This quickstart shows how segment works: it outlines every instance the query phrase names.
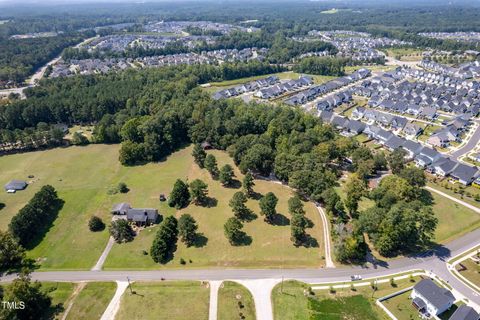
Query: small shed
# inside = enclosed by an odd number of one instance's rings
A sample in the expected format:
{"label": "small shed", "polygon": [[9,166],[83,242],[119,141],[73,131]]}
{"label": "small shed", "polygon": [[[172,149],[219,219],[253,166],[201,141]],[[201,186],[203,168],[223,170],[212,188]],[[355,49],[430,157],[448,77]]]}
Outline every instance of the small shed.
{"label": "small shed", "polygon": [[27,187],[27,183],[25,181],[21,180],[11,180],[11,181],[7,183],[4,187],[6,192],[12,193],[16,191],[23,190]]}

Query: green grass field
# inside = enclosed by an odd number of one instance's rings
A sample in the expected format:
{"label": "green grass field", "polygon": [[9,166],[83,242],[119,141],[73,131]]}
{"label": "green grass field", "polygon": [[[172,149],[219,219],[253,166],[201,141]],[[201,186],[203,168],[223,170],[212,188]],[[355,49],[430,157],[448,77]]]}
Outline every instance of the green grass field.
{"label": "green grass field", "polygon": [[42,289],[48,293],[52,300],[52,306],[59,305],[59,313],[55,315],[55,319],[61,319],[66,309],[74,291],[77,285],[73,283],[65,282],[42,282]]}
{"label": "green grass field", "polygon": [[116,316],[116,320],[133,320],[137,319],[148,320],[152,319],[159,320],[168,320],[172,319],[179,320],[204,320],[208,319],[209,304],[209,288],[205,285],[199,282],[185,281],[169,282],[148,283],[136,282],[132,287],[136,294],[132,294],[127,290],[121,298],[120,308]]}
{"label": "green grass field", "polygon": [[243,315],[245,320],[252,320],[256,319],[254,302],[250,292],[243,286],[237,283],[229,281],[223,282],[218,294],[218,312],[217,319],[233,319],[240,318],[240,313]]}
{"label": "green grass field", "polygon": [[411,291],[406,292],[391,298],[383,302],[384,306],[388,308],[388,309],[397,319],[402,320],[415,319],[418,317],[418,313],[412,305],[411,299],[409,298]]}
{"label": "green grass field", "polygon": [[472,210],[461,205],[431,191],[432,196],[434,201],[433,210],[439,221],[435,234],[435,241],[439,243],[445,243],[476,229],[476,228],[480,227],[480,215]]}
{"label": "green grass field", "polygon": [[402,61],[417,61],[422,60],[422,55],[423,49],[411,48],[390,48],[385,50],[388,56],[393,57],[400,57],[401,62]]}
{"label": "green grass field", "polygon": [[79,320],[100,319],[100,318],[107,307],[116,290],[116,283],[112,282],[89,282],[85,286],[75,298],[72,307],[69,312],[66,319],[70,320]]}
{"label": "green grass field", "polygon": [[[480,264],[478,264],[472,260],[468,259],[461,262],[461,264],[468,269],[461,271],[459,271],[461,275],[479,287],[480,287]],[[458,266],[457,269],[458,271]]]}
{"label": "green grass field", "polygon": [[[199,223],[199,232],[203,233],[206,243],[201,247],[187,248],[179,242],[175,258],[167,267],[180,269],[179,259],[193,260],[185,267],[295,267],[318,267],[323,265],[323,239],[321,221],[313,203],[306,203],[307,216],[315,225],[307,232],[318,241],[318,247],[304,248],[295,248],[290,240],[290,225],[269,225],[260,217],[245,224],[244,231],[253,238],[250,246],[231,247],[223,233],[223,224],[232,214],[228,202],[238,189],[222,187],[218,181],[212,180],[206,170],[201,170],[192,162],[191,147],[180,150],[161,162],[132,167],[122,167],[118,161],[118,145],[91,145],[84,147],[71,147],[0,157],[0,181],[5,183],[12,179],[26,179],[31,183],[26,190],[13,194],[0,193],[0,201],[6,205],[0,211],[0,229],[6,229],[10,220],[28,201],[42,185],[51,184],[57,189],[59,196],[65,203],[53,225],[39,245],[29,252],[28,256],[38,261],[42,270],[75,269],[90,269],[100,256],[108,240],[108,230],[93,234],[87,228],[88,219],[94,214],[102,217],[107,226],[111,219],[110,210],[115,203],[128,202],[135,207],[156,207],[163,216],[174,215],[178,217],[185,212],[192,214]],[[209,208],[192,205],[178,212],[158,200],[159,194],[168,194],[177,178],[193,180],[198,177],[209,183],[210,195],[219,202],[215,207]],[[149,251],[157,226],[142,231],[132,243],[114,246],[105,266],[111,269],[151,269],[162,268],[149,257],[142,254],[142,250]],[[287,202],[292,193],[287,187],[264,181],[256,181],[255,191],[262,194],[272,191],[279,197],[278,212],[288,218]],[[106,190],[122,181],[126,183],[130,190],[127,194],[108,195]],[[220,166],[233,161],[224,152],[214,151]],[[258,216],[259,208],[257,200],[250,200],[248,205]],[[237,179],[242,180],[240,172],[236,169]],[[29,180],[28,175],[35,175]]]}
{"label": "green grass field", "polygon": [[[182,169],[177,168],[175,176],[191,181],[199,177],[208,184],[209,196],[217,200],[216,206],[209,208],[190,204],[187,208],[174,212],[171,208],[167,211],[160,210],[162,214],[174,214],[177,218],[184,213],[189,213],[195,218],[199,226],[198,232],[203,234],[203,245],[199,247],[187,247],[179,241],[173,260],[164,266],[154,263],[150,256],[142,254],[143,250],[149,252],[157,227],[149,228],[141,232],[134,241],[124,244],[115,244],[104,266],[105,269],[151,269],[166,268],[233,267],[319,267],[324,264],[323,255],[323,238],[321,220],[317,211],[312,203],[305,203],[306,215],[314,224],[313,228],[306,231],[318,242],[318,246],[307,248],[303,247],[295,248],[290,239],[290,225],[268,225],[259,214],[260,210],[257,200],[250,199],[247,205],[258,217],[252,221],[244,223],[244,232],[253,239],[249,246],[231,246],[224,235],[223,226],[227,219],[233,215],[228,204],[234,193],[241,189],[223,187],[218,181],[214,181],[205,169],[201,170],[190,157],[191,147],[172,155],[172,159],[160,165],[178,164],[183,161]],[[254,189],[257,193],[264,194],[270,191],[274,192],[279,199],[277,211],[288,219],[288,200],[293,194],[291,190],[284,186],[266,181],[255,180],[256,185]],[[219,168],[228,162],[234,167],[233,162],[224,151],[211,151],[216,156]],[[137,175],[131,175],[125,181],[134,190],[137,184],[145,180],[145,176]],[[156,188],[165,185],[166,193],[170,192],[173,182],[155,179]],[[236,179],[242,180],[244,176],[235,168]],[[183,266],[179,262],[182,257],[188,263]],[[133,177],[135,181],[128,180]]]}
{"label": "green grass field", "polygon": [[[389,319],[382,309],[375,304],[377,299],[409,287],[414,285],[421,277],[413,277],[414,282],[410,282],[408,278],[396,281],[394,287],[389,283],[382,283],[377,285],[377,290],[373,291],[369,285],[358,287],[353,292],[350,287],[339,289],[335,289],[333,294],[328,289],[314,290],[314,295],[305,295],[304,290],[309,287],[303,283],[295,281],[287,281],[282,284],[278,284],[272,291],[272,300],[274,312],[274,317],[276,320],[305,319],[318,319],[341,320],[345,319],[354,320],[385,320]],[[313,304],[309,299],[315,300]]]}

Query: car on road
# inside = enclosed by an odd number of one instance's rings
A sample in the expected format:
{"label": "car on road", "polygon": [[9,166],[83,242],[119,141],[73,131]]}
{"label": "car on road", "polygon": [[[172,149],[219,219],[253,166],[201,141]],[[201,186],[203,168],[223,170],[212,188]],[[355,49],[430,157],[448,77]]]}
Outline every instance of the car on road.
{"label": "car on road", "polygon": [[362,280],[362,276],[358,275],[352,275],[351,277],[351,281],[357,281]]}

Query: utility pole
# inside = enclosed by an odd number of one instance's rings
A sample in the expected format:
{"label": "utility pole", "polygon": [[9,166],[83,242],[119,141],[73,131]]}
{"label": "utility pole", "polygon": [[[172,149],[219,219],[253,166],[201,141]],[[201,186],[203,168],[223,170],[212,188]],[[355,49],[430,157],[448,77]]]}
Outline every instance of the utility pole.
{"label": "utility pole", "polygon": [[132,289],[130,280],[128,276],[127,275],[128,287],[130,289],[130,293],[133,294],[133,290]]}

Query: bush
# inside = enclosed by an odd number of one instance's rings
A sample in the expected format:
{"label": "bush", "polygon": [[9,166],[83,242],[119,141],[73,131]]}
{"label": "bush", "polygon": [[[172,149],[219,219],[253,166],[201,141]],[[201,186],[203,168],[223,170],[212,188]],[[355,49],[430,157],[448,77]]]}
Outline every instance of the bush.
{"label": "bush", "polygon": [[185,265],[186,263],[186,261],[182,258],[180,258],[180,263],[181,265]]}
{"label": "bush", "polygon": [[118,243],[127,242],[132,241],[135,235],[135,233],[132,228],[126,220],[120,219],[119,220],[113,221],[109,227],[109,231],[111,235],[115,240]]}
{"label": "bush", "polygon": [[103,221],[99,217],[95,216],[92,216],[90,219],[88,224],[89,228],[90,231],[95,232],[101,231],[105,229],[105,225]]}
{"label": "bush", "polygon": [[130,190],[129,189],[125,183],[124,182],[120,182],[117,187],[119,192],[122,193],[126,193]]}

